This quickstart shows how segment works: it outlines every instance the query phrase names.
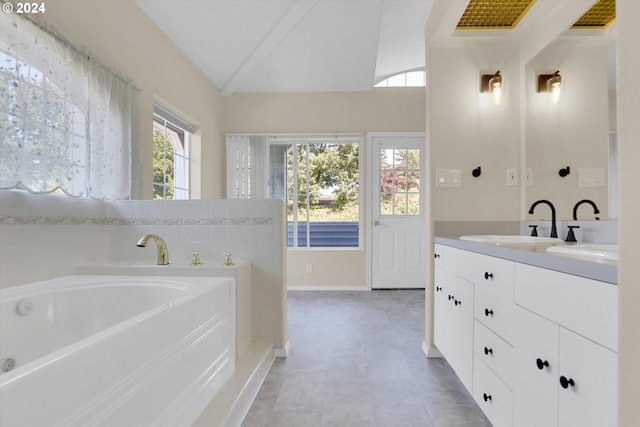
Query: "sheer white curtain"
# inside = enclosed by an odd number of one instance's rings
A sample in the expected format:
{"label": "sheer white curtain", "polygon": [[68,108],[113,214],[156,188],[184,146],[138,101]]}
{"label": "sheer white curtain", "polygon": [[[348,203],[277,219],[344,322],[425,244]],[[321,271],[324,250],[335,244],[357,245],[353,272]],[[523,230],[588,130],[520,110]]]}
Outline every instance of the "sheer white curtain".
{"label": "sheer white curtain", "polygon": [[133,87],[101,65],[89,59],[71,46],[28,20],[15,14],[0,14],[0,189],[20,188],[35,193],[63,192],[72,196],[85,196],[101,199],[125,199],[131,196],[131,107]]}

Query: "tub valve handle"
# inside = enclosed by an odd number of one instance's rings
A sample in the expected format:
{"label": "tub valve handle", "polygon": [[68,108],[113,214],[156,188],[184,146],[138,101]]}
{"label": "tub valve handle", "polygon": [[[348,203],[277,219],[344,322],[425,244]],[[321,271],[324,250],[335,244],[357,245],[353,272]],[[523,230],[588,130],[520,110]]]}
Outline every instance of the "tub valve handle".
{"label": "tub valve handle", "polygon": [[231,258],[231,252],[225,252],[223,253],[224,257],[224,265],[226,266],[230,266],[234,265],[234,264]]}
{"label": "tub valve handle", "polygon": [[192,255],[192,265],[196,266],[201,265],[202,265],[202,263],[198,252],[193,252]]}

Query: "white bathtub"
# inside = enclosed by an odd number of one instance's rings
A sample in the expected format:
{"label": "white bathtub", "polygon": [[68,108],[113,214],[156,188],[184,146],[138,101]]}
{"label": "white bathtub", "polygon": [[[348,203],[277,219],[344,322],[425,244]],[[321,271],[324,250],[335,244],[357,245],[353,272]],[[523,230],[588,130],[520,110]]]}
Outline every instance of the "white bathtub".
{"label": "white bathtub", "polygon": [[0,426],[167,426],[174,427],[191,425],[222,385],[232,376],[235,366],[235,281],[231,278],[115,276],[76,275],[0,290],[0,358],[5,370],[15,361],[15,368],[0,374]]}

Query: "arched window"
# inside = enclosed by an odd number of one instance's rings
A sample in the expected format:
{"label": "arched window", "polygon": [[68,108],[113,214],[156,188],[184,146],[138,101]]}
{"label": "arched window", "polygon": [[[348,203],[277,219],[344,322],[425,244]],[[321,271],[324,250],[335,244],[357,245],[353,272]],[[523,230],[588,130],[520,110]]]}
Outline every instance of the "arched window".
{"label": "arched window", "polygon": [[426,71],[411,71],[394,75],[382,81],[375,85],[375,87],[426,87]]}

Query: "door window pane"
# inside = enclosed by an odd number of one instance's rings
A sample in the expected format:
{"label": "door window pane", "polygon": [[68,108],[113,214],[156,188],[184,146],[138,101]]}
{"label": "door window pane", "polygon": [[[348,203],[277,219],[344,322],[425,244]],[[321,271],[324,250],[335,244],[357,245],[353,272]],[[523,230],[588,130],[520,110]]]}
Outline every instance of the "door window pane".
{"label": "door window pane", "polygon": [[380,204],[379,209],[380,215],[420,215],[420,172],[420,149],[385,148],[380,150]]}

